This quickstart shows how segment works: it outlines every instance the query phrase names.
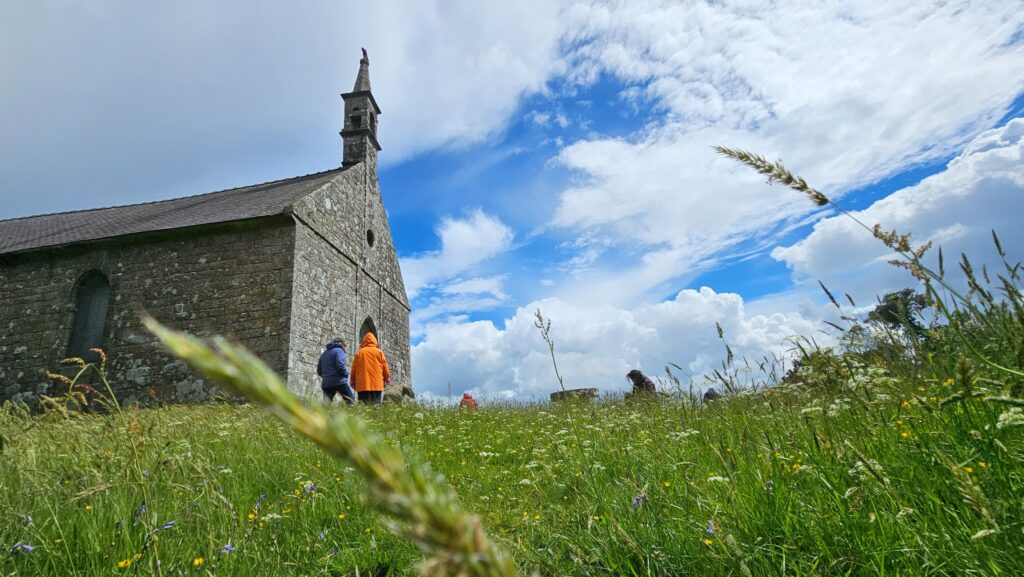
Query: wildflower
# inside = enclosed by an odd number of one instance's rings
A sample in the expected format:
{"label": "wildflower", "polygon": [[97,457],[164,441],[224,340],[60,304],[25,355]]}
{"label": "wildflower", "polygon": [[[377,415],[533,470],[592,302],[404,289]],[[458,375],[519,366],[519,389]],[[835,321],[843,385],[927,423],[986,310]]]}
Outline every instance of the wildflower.
{"label": "wildflower", "polygon": [[[715,475],[708,478],[707,481],[710,483],[714,482],[727,483],[731,480],[727,477],[719,476]],[[798,470],[800,464],[794,464],[794,471]]]}
{"label": "wildflower", "polygon": [[903,400],[900,405],[901,409],[908,410],[912,408],[912,406],[910,402],[906,400]]}
{"label": "wildflower", "polygon": [[983,461],[978,461],[977,464],[980,468],[988,468],[989,466],[987,462]]}
{"label": "wildflower", "polygon": [[338,513],[338,520],[344,520],[345,518],[345,514],[343,513]]}
{"label": "wildflower", "polygon": [[318,538],[322,540],[325,539],[325,532],[322,530],[318,532]]}
{"label": "wildflower", "polygon": [[706,527],[706,535],[711,536],[715,535],[715,526],[713,520],[708,520]]}
{"label": "wildflower", "polygon": [[773,480],[768,480],[765,485],[766,491],[770,494],[774,493],[774,487],[775,485]]}
{"label": "wildflower", "polygon": [[713,544],[713,540],[709,539],[705,539],[703,540],[704,544],[709,545],[709,546]]}
{"label": "wildflower", "polygon": [[996,425],[997,429],[1002,429],[1020,426],[1024,426],[1024,410],[1019,407],[1014,407],[999,415]]}
{"label": "wildflower", "polygon": [[142,502],[139,508],[133,517],[132,524],[134,527],[138,523],[142,515],[146,513],[146,509],[145,502]]}
{"label": "wildflower", "polygon": [[901,437],[905,438],[909,438],[910,434],[909,431],[903,430],[900,434]]}
{"label": "wildflower", "polygon": [[664,481],[663,483],[663,487],[666,488],[670,488],[671,486],[671,482],[667,481]]}
{"label": "wildflower", "polygon": [[132,563],[132,559],[125,559],[118,562],[117,563],[117,567],[122,569],[130,567]]}
{"label": "wildflower", "polygon": [[172,528],[177,524],[174,520],[170,520],[165,523],[161,528],[161,530],[168,530]]}
{"label": "wildflower", "polygon": [[249,513],[248,516],[248,520],[254,520],[256,517],[257,516],[253,513]]}
{"label": "wildflower", "polygon": [[235,551],[235,547],[229,542],[221,548],[220,551],[223,554],[227,554],[234,553]]}
{"label": "wildflower", "polygon": [[205,561],[204,557],[201,556],[197,557],[193,560],[193,565],[197,567],[202,566],[205,562]]}
{"label": "wildflower", "polygon": [[967,474],[973,473],[974,469],[972,467],[968,466],[964,466],[963,468],[965,472],[969,473]]}
{"label": "wildflower", "polygon": [[944,380],[942,384],[945,386],[949,386],[955,383],[953,378],[948,378]]}
{"label": "wildflower", "polygon": [[31,553],[34,549],[32,545],[19,541],[9,550],[13,553],[20,551],[27,552]]}
{"label": "wildflower", "polygon": [[646,498],[645,494],[641,492],[637,496],[632,499],[631,503],[634,508],[642,508],[643,502]]}
{"label": "wildflower", "polygon": [[138,552],[133,556],[135,561],[137,561],[141,559],[143,555],[142,552]]}

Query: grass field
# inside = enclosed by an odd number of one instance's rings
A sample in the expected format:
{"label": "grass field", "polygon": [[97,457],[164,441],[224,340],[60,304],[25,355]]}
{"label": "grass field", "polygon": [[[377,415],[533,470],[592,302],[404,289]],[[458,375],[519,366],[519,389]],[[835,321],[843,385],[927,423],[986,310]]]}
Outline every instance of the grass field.
{"label": "grass field", "polygon": [[[776,388],[698,407],[681,401],[551,406],[497,406],[469,412],[437,407],[393,406],[357,411],[415,462],[429,463],[527,574],[562,575],[1016,575],[1024,565],[1024,428],[1011,426],[1015,412],[974,398],[940,408],[938,401],[959,392],[954,374],[904,385],[874,369],[856,366],[843,378],[851,387],[828,395],[798,387]],[[127,410],[122,417],[90,415],[25,417],[6,411],[0,430],[5,441],[0,460],[0,574],[7,575],[357,575],[412,574],[421,555],[414,546],[394,536],[363,497],[367,483],[256,407],[227,405]]]}
{"label": "grass field", "polygon": [[[224,381],[273,411],[228,404],[123,410],[108,401],[104,415],[66,409],[85,397],[74,387],[39,417],[7,404],[0,413],[0,575],[408,575],[511,575],[510,554],[521,575],[838,575],[1014,576],[1024,574],[1024,301],[1020,264],[1011,264],[993,232],[1003,269],[976,273],[965,256],[960,263],[969,290],[959,293],[945,278],[941,252],[935,272],[921,261],[929,245],[913,248],[908,236],[862,225],[895,252],[896,263],[922,282],[925,291],[886,294],[867,317],[852,315],[825,289],[847,326],[834,325],[840,345],[835,351],[795,340],[796,367],[786,373],[771,363],[755,376],[726,347],[726,361],[712,376],[731,394],[702,406],[683,393],[671,399],[549,405],[490,405],[475,411],[417,405],[335,408],[329,415],[301,404],[263,364],[223,342],[212,346],[148,325],[173,352],[216,381]],[[824,206],[832,201],[777,163],[740,151],[719,149]],[[550,322],[537,313],[537,327],[557,362]]]}

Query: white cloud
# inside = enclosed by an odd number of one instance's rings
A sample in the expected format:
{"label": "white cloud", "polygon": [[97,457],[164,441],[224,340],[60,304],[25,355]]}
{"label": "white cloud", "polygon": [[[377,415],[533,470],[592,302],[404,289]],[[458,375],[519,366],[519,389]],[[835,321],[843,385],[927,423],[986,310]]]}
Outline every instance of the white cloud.
{"label": "white cloud", "polygon": [[470,270],[476,265],[510,249],[514,235],[512,230],[498,219],[478,209],[471,212],[463,219],[447,217],[442,220],[436,230],[441,242],[441,250],[401,260],[401,266],[407,292],[410,298],[415,298],[421,290],[440,281],[448,281]]}
{"label": "white cloud", "polygon": [[508,296],[504,293],[503,286],[507,275],[496,275],[498,276],[472,278],[456,280],[441,288],[441,292],[445,294],[488,294],[499,300],[505,300]]}
{"label": "white cloud", "polygon": [[[961,251],[967,254],[979,271],[984,262],[992,273],[1001,269],[990,231],[996,231],[1012,263],[1024,257],[1019,248],[1024,246],[1024,231],[1019,224],[1019,215],[1024,213],[1024,118],[1017,118],[999,128],[983,132],[968,145],[962,154],[949,163],[947,169],[924,180],[916,185],[896,192],[853,215],[869,226],[880,223],[884,229],[912,233],[915,246],[930,239],[943,248],[947,275],[954,284],[961,284],[962,276],[957,265]],[[817,222],[809,236],[791,246],[774,249],[772,256],[790,266],[798,279],[821,279],[836,289],[851,293],[860,304],[870,303],[877,293],[913,284],[908,274],[886,263],[893,254],[855,222],[843,215]],[[937,250],[933,248],[929,261],[936,266]]]}
{"label": "white cloud", "polygon": [[440,396],[446,394],[449,381],[457,393],[472,389],[489,396],[506,396],[511,391],[518,397],[545,396],[558,389],[548,350],[533,322],[537,307],[551,320],[559,368],[567,387],[596,387],[604,391],[626,391],[624,376],[629,369],[638,367],[654,376],[662,374],[667,363],[674,362],[697,376],[717,366],[725,357],[725,350],[716,333],[715,322],[720,323],[735,354],[755,360],[766,354],[785,353],[787,337],[814,332],[818,325],[798,314],[751,315],[745,312],[742,298],[734,294],[719,294],[708,288],[680,291],[673,300],[626,309],[607,306],[585,308],[552,297],[519,308],[500,330],[491,321],[452,321],[428,326],[426,338],[412,349],[416,389]]}
{"label": "white cloud", "polygon": [[955,153],[974,135],[995,122],[1024,87],[1024,78],[1006,72],[1024,68],[1024,44],[1018,36],[1024,20],[1018,1],[977,4],[932,2],[832,4],[813,2],[678,3],[649,0],[610,5],[577,3],[568,13],[576,45],[569,55],[571,78],[587,84],[606,72],[628,84],[622,95],[628,103],[653,109],[655,121],[630,138],[591,137],[562,149],[558,161],[578,174],[578,180],[562,193],[552,223],[565,229],[598,233],[647,252],[633,267],[599,266],[565,290],[562,296],[628,304],[650,297],[649,290],[700,268],[739,243],[767,236],[814,209],[799,195],[779,188],[766,189],[759,177],[714,155],[710,147],[719,143],[783,157],[789,165],[834,197],[909,166]]}
{"label": "white cloud", "polygon": [[0,188],[5,195],[0,217],[148,200],[324,170],[340,163],[342,106],[338,93],[352,89],[362,45],[369,50],[372,87],[383,112],[379,125],[383,164],[394,163],[426,149],[477,143],[502,130],[524,95],[542,91],[548,78],[565,67],[557,53],[562,29],[558,3],[536,0],[499,3],[383,0],[374,2],[319,0],[296,5],[229,0],[213,3],[197,0],[160,4],[115,0],[97,4],[44,0],[32,3],[0,3],[0,74],[5,86],[0,92]]}

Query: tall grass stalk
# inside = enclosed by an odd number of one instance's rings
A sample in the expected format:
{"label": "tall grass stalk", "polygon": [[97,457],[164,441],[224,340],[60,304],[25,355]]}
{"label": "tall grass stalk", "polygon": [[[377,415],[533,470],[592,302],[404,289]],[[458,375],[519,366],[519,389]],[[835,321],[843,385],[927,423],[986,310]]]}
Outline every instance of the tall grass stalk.
{"label": "tall grass stalk", "polygon": [[210,378],[230,386],[258,404],[266,407],[279,419],[320,446],[326,453],[350,463],[367,481],[372,502],[393,519],[392,530],[417,544],[429,556],[420,568],[424,576],[511,577],[517,574],[515,566],[508,556],[486,536],[481,520],[464,510],[445,483],[425,465],[409,464],[399,450],[391,446],[356,416],[345,412],[328,413],[319,405],[309,406],[289,391],[279,376],[251,353],[220,338],[215,338],[210,345],[192,336],[171,330],[149,317],[144,323],[172,352]]}

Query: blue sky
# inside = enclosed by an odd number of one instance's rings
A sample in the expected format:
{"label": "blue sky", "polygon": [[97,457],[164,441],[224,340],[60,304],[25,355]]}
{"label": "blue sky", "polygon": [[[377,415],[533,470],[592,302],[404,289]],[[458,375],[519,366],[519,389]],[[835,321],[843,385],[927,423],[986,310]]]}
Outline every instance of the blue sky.
{"label": "blue sky", "polygon": [[621,391],[628,368],[658,373],[671,361],[697,376],[722,360],[714,323],[723,325],[734,349],[752,357],[785,351],[787,336],[817,333],[831,313],[817,287],[818,279],[868,305],[878,293],[911,283],[884,264],[884,253],[863,232],[714,154],[711,145],[742,146],[778,158],[862,217],[986,258],[988,229],[998,227],[1007,246],[1024,245],[1012,216],[1024,210],[1021,130],[1024,99],[1024,13],[1018,2],[772,2],[572,1],[523,0],[514,4],[445,2],[309,2],[294,6],[190,0],[163,6],[118,2],[100,7],[71,1],[44,0],[0,6],[0,121],[7,135],[0,142],[0,218],[168,198],[324,170],[340,161],[341,99],[354,79],[361,45],[370,50],[373,89],[380,106],[381,184],[413,304],[413,384],[425,394],[443,394],[448,384],[486,396],[544,396],[554,386],[549,357],[531,321],[537,307],[551,317],[567,384]]}

